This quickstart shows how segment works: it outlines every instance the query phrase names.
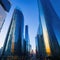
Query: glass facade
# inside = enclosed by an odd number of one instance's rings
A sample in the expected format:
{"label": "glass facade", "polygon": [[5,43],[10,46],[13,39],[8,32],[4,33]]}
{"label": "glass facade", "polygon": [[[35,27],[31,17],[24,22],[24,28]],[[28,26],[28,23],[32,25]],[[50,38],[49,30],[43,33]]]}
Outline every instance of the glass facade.
{"label": "glass facade", "polygon": [[[53,55],[57,55],[56,56],[60,55],[60,49],[57,37],[57,34],[55,34],[59,32],[60,34],[59,27],[60,19],[59,18],[52,6],[51,2],[46,0],[38,0],[39,12],[41,20],[42,28],[43,32],[44,40],[46,50],[46,54],[47,52],[48,56],[51,55],[55,56]],[[54,28],[55,28],[55,29],[54,30]]]}
{"label": "glass facade", "polygon": [[26,25],[25,28],[25,34],[26,46],[26,51],[29,52],[30,51],[29,48],[30,43],[28,31],[28,25]]}
{"label": "glass facade", "polygon": [[9,28],[7,34],[3,48],[2,55],[2,56],[6,56],[5,57],[16,55],[14,56],[21,56],[24,50],[24,19],[23,15],[21,11],[17,9],[15,9],[13,14]]}
{"label": "glass facade", "polygon": [[[44,43],[43,34],[39,33],[41,34],[37,33],[37,35],[35,39],[36,41],[36,52],[37,56],[42,57],[46,56],[45,44]],[[40,30],[39,28],[38,32]]]}
{"label": "glass facade", "polygon": [[[15,26],[15,42],[14,40],[15,46],[14,44],[15,48],[14,46],[16,52],[15,53],[19,54],[20,56],[22,51],[23,53],[23,48],[24,44],[23,46],[24,40],[24,18],[22,12],[18,10],[15,10],[13,16],[13,17],[15,20],[16,25]],[[20,51],[21,51],[21,52],[20,53]]]}
{"label": "glass facade", "polygon": [[13,53],[14,53],[13,49],[14,51],[14,39],[15,27],[15,20],[13,20],[11,25],[10,30],[8,37],[6,46],[5,51],[5,57],[7,55],[8,56],[12,54]]}

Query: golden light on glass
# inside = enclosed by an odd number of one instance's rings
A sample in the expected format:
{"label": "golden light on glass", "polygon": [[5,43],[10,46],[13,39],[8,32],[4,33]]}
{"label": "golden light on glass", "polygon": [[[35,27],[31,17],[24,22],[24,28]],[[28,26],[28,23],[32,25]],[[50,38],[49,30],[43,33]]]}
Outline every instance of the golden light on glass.
{"label": "golden light on glass", "polygon": [[51,51],[49,43],[49,39],[48,32],[46,25],[44,12],[43,11],[42,6],[40,2],[40,0],[38,4],[39,4],[39,13],[40,21],[42,25],[43,35],[45,47],[47,55],[51,55]]}
{"label": "golden light on glass", "polygon": [[47,29],[45,21],[43,16],[41,16],[41,20],[42,24],[43,34],[45,46],[46,51],[47,55],[51,55],[51,51],[49,43],[49,38]]}
{"label": "golden light on glass", "polygon": [[14,52],[14,40],[13,42],[14,38],[12,41],[12,45],[11,48],[12,46],[11,50],[13,54]]}
{"label": "golden light on glass", "polygon": [[47,30],[44,26],[43,29],[44,40],[46,51],[46,52],[49,56],[51,53],[49,42],[49,39]]}

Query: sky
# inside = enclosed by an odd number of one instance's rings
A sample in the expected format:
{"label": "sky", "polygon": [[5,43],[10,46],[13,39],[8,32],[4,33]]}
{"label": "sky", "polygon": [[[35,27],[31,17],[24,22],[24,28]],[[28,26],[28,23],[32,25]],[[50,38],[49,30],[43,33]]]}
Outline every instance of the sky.
{"label": "sky", "polygon": [[[24,16],[24,25],[28,25],[29,29],[29,34],[30,42],[32,46],[33,50],[35,50],[35,38],[37,33],[39,22],[39,15],[38,11],[37,0],[10,0],[11,4],[11,8],[9,13],[7,13],[7,15],[6,20],[4,24],[5,24],[3,27],[2,31],[0,33],[0,38],[1,36],[0,40],[1,44],[0,42],[0,47],[3,46],[4,40],[6,36],[4,35],[7,34],[7,30],[9,25],[11,21],[11,19],[13,12],[14,8],[17,8],[22,11],[22,12]],[[50,0],[58,16],[60,17],[60,1],[58,0]],[[7,26],[7,27],[6,28],[6,26]],[[5,30],[5,31],[4,32],[4,30]],[[3,36],[2,37],[2,35],[3,35]],[[1,42],[1,40],[2,40],[2,41]],[[3,42],[3,43],[2,44],[2,42]]]}

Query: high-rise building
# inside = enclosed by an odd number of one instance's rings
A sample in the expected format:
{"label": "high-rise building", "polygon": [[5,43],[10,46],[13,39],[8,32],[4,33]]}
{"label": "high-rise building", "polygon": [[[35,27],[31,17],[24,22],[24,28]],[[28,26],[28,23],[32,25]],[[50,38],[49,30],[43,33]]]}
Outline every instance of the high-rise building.
{"label": "high-rise building", "polygon": [[38,3],[39,13],[41,20],[42,27],[44,40],[46,51],[47,55],[51,56],[50,55],[56,56],[60,55],[60,49],[58,41],[57,34],[55,34],[59,32],[60,33],[59,29],[60,30],[59,24],[60,26],[60,20],[57,14],[56,13],[56,12],[53,7],[50,1],[51,0],[38,0]]}
{"label": "high-rise building", "polygon": [[41,57],[45,57],[46,55],[45,46],[43,37],[41,25],[40,27],[39,25],[38,29],[37,34],[35,38],[36,42],[36,56],[39,57],[37,56]]}
{"label": "high-rise building", "polygon": [[22,13],[19,9],[15,9],[13,13],[13,14],[9,28],[7,34],[3,48],[3,52],[2,56],[13,56],[13,55],[17,56],[21,56],[24,50],[24,17]]}
{"label": "high-rise building", "polygon": [[14,52],[20,55],[21,53],[22,52],[23,52],[24,47],[23,49],[24,44],[23,46],[24,40],[23,42],[24,38],[24,17],[22,13],[22,12],[17,9],[14,11],[13,18],[15,21],[15,39],[14,43],[17,43],[13,46],[16,46],[14,47],[16,52]]}
{"label": "high-rise building", "polygon": [[26,46],[26,51],[29,52],[30,52],[29,47],[30,43],[29,36],[28,29],[28,25],[26,25],[25,28],[25,34]]}

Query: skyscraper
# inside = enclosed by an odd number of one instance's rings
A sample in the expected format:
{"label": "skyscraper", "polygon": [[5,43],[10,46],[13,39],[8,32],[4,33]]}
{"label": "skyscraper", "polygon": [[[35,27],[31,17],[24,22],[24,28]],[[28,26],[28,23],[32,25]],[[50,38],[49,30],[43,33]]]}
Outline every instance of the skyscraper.
{"label": "skyscraper", "polygon": [[5,42],[3,48],[3,52],[2,56],[7,56],[5,57],[11,56],[15,55],[13,56],[17,55],[15,56],[22,56],[22,54],[24,50],[24,17],[22,13],[19,9],[15,9],[13,13],[13,14],[9,28],[6,36]]}
{"label": "skyscraper", "polygon": [[13,18],[15,21],[15,39],[14,43],[17,43],[14,45],[15,47],[14,46],[16,53],[20,55],[21,53],[22,51],[23,53],[23,46],[24,40],[23,42],[24,38],[24,17],[22,13],[22,12],[17,9],[14,11]]}
{"label": "skyscraper", "polygon": [[30,42],[29,37],[28,29],[28,25],[26,25],[25,28],[25,36],[26,44],[26,48],[27,52],[31,51],[29,49]]}
{"label": "skyscraper", "polygon": [[37,56],[41,57],[45,57],[46,55],[45,46],[43,36],[42,31],[42,27],[40,25],[38,28],[37,34],[35,39],[36,41],[36,56],[39,57]]}
{"label": "skyscraper", "polygon": [[58,40],[56,34],[57,36],[56,31],[57,33],[60,32],[59,29],[60,29],[59,24],[60,26],[59,22],[60,24],[60,20],[58,16],[53,8],[51,3],[50,0],[46,1],[48,0],[38,0],[39,12],[41,20],[42,27],[44,39],[46,51],[47,54],[50,55],[56,56],[60,55],[60,46],[59,48]]}

